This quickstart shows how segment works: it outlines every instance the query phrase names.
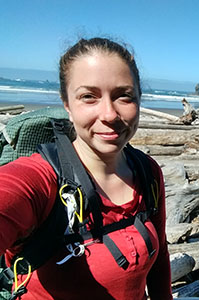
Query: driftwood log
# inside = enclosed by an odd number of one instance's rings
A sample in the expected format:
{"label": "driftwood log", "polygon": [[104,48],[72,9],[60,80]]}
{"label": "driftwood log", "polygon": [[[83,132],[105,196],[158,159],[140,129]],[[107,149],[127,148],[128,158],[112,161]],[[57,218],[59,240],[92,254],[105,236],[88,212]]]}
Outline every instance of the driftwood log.
{"label": "driftwood log", "polygon": [[24,105],[12,105],[14,106],[10,106],[0,107],[0,114],[9,114],[7,113],[12,114],[17,114],[21,113],[24,109]]}
{"label": "driftwood log", "polygon": [[153,110],[141,107],[140,109],[141,113],[147,114],[151,116],[154,116],[160,118],[170,120],[168,121],[178,122],[179,118],[175,116],[165,113],[158,111]]}
{"label": "driftwood log", "polygon": [[189,102],[188,104],[188,101],[184,98],[183,97],[182,104],[184,108],[184,113],[182,117],[178,119],[180,120],[179,121],[183,122],[184,124],[189,125],[198,118],[198,114],[197,112]]}
{"label": "driftwood log", "polygon": [[[133,146],[142,150],[152,156],[159,164],[162,169],[165,182],[167,223],[166,228],[168,246],[170,257],[172,276],[172,287],[174,299],[199,299],[194,297],[199,296],[199,205],[199,131],[199,111],[192,112],[194,107],[187,105],[186,101],[182,101],[184,108],[184,113],[182,117],[171,116],[166,116],[160,112],[155,111],[155,113],[150,111],[141,110],[141,120],[136,134],[130,142]],[[176,288],[177,283],[180,282],[180,287]],[[189,277],[189,282],[186,281]]]}

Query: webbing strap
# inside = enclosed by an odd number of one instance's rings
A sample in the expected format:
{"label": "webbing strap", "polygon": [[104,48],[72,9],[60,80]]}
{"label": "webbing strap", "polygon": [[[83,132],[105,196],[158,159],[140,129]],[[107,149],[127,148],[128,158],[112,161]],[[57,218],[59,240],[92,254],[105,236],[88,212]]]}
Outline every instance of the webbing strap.
{"label": "webbing strap", "polygon": [[[147,157],[144,153],[137,149],[135,149],[128,144],[127,145],[124,149],[125,152],[127,152],[127,160],[131,169],[135,168],[136,170],[139,174],[140,178],[140,180],[142,183],[143,198],[145,202],[147,212],[149,210],[152,214],[155,210],[155,203],[151,188],[151,185],[154,185],[154,179],[153,175],[151,171],[151,167],[149,163],[149,159]],[[135,167],[134,166],[133,164],[135,164]]]}
{"label": "webbing strap", "polygon": [[[67,178],[67,168],[68,164],[72,165],[74,172],[82,186],[84,191],[86,194],[92,215],[93,215],[94,225],[97,228],[101,228],[103,224],[103,219],[99,205],[99,201],[100,199],[94,188],[92,183],[84,167],[80,161],[76,152],[74,149],[72,144],[60,126],[60,124],[53,120],[53,127],[55,134],[57,138],[55,141],[62,171],[62,175]],[[65,154],[67,150],[67,155]]]}
{"label": "webbing strap", "polygon": [[149,258],[151,258],[156,251],[156,249],[153,249],[152,243],[148,232],[143,222],[136,216],[135,219],[134,225],[143,238],[147,247],[148,252],[149,254]]}
{"label": "webbing strap", "polygon": [[0,277],[0,289],[1,291],[3,287],[4,288],[8,290],[12,290],[11,289],[12,284],[10,283],[9,282],[9,281],[14,279],[14,274],[11,268],[8,268],[4,269],[2,272],[1,270]]}
{"label": "webbing strap", "polygon": [[128,267],[129,263],[126,258],[122,253],[115,243],[113,241],[108,235],[104,235],[103,238],[103,242],[109,250],[117,263],[119,266],[125,269]]}

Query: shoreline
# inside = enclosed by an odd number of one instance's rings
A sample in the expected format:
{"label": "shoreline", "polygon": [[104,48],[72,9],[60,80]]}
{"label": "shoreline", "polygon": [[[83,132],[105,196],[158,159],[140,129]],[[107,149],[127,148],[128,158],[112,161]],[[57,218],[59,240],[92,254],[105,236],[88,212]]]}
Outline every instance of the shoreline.
{"label": "shoreline", "polygon": [[[49,104],[51,105],[36,103],[37,104],[32,103],[28,103],[24,104],[22,103],[0,102],[0,108],[6,107],[9,106],[20,105],[18,104],[24,105],[24,111],[27,111],[39,109],[47,107],[59,107],[64,105],[60,102],[60,104]],[[163,108],[149,108],[149,109],[162,112],[179,117],[183,115],[184,110],[183,109],[179,109]]]}

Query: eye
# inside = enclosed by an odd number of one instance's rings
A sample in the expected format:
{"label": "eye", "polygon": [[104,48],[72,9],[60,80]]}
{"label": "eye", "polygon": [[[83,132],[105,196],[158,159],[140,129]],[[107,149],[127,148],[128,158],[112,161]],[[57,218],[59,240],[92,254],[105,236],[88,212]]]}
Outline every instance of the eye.
{"label": "eye", "polygon": [[137,98],[135,97],[136,96],[130,93],[123,93],[119,95],[118,99],[122,101],[123,102],[129,103],[137,101]]}
{"label": "eye", "polygon": [[88,103],[92,103],[96,102],[97,98],[94,94],[90,93],[85,93],[84,95],[83,93],[80,97],[80,99],[84,102]]}

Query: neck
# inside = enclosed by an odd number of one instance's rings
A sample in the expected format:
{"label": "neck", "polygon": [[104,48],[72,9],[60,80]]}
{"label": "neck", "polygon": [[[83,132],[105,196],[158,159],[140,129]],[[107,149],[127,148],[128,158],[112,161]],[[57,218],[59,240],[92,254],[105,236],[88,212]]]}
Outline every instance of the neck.
{"label": "neck", "polygon": [[97,153],[90,148],[89,146],[84,143],[80,142],[79,140],[75,140],[74,145],[75,148],[82,162],[85,166],[89,172],[89,173],[93,175],[94,177],[99,175],[105,178],[110,176],[113,174],[118,174],[119,170],[122,165],[126,164],[124,155],[122,150],[116,153],[106,154]]}

